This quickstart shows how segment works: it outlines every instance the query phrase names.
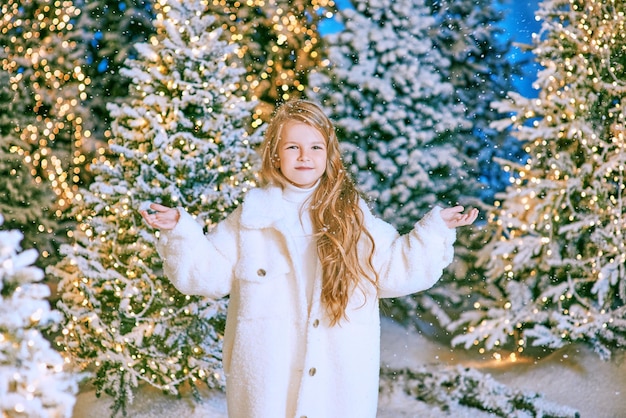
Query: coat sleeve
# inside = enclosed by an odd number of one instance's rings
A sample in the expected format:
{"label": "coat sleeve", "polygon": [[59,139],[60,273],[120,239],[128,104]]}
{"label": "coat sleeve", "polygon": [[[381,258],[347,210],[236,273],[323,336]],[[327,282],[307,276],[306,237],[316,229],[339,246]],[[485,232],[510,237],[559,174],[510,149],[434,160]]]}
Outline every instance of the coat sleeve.
{"label": "coat sleeve", "polygon": [[439,214],[441,207],[436,207],[417,223],[412,231],[404,235],[399,235],[392,226],[372,216],[372,226],[370,230],[374,238],[376,249],[374,259],[374,265],[379,274],[379,297],[383,298],[398,297],[425,290],[431,287],[438,281],[446,267],[452,262],[454,254],[453,245],[456,239],[456,229],[449,229]]}
{"label": "coat sleeve", "polygon": [[185,294],[205,296],[213,298],[220,298],[229,294],[232,286],[234,266],[238,256],[237,235],[240,209],[237,209],[205,235],[201,226],[183,208],[178,208],[180,217],[176,227],[168,231],[162,231],[157,244],[157,250],[162,259],[164,272],[167,277],[180,292]]}

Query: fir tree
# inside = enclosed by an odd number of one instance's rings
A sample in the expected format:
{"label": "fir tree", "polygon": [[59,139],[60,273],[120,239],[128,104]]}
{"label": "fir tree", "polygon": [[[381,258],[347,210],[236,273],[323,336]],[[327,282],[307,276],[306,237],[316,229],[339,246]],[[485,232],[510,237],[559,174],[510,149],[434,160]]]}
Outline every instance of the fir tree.
{"label": "fir tree", "polygon": [[511,184],[499,199],[490,217],[489,230],[493,237],[480,254],[480,264],[487,269],[486,286],[472,301],[472,307],[449,327],[460,334],[452,342],[466,346],[479,345],[487,349],[496,349],[506,345],[521,352],[535,346],[551,349],[575,342],[587,342],[603,357],[609,357],[611,350],[626,345],[626,285],[623,194],[625,189],[624,166],[626,161],[624,115],[626,84],[626,40],[624,36],[625,4],[621,2],[547,0],[541,4],[537,15],[542,21],[541,33],[535,38],[534,52],[541,67],[535,86],[539,91],[538,98],[526,98],[514,93],[497,105],[500,112],[510,112],[511,117],[493,124],[500,129],[511,128],[513,134],[522,142],[530,158],[523,164],[510,164]]}
{"label": "fir tree", "polygon": [[[44,276],[42,269],[33,265],[38,255],[36,250],[32,249],[21,251],[20,243],[23,237],[22,233],[17,230],[1,230],[0,235],[0,414],[4,417],[67,417],[71,417],[78,390],[78,375],[73,375],[65,371],[65,361],[43,336],[42,331],[47,327],[57,324],[60,320],[59,313],[50,309],[49,303],[46,299],[50,294],[49,288],[41,282]],[[0,215],[0,226],[4,221]]]}
{"label": "fir tree", "polygon": [[[68,209],[72,202],[79,199],[78,190],[86,161],[84,154],[85,141],[90,135],[90,119],[84,115],[81,101],[85,99],[88,80],[82,71],[83,57],[81,40],[75,38],[74,25],[81,11],[71,1],[33,0],[24,1],[8,0],[1,5],[2,17],[0,21],[0,60],[2,71],[7,73],[9,85],[1,87],[10,89],[12,102],[1,106],[9,111],[9,117],[3,119],[3,133],[8,132],[11,137],[10,152],[22,158],[24,166],[22,170],[28,169],[36,184],[54,190],[54,201],[49,213],[55,217],[54,222],[65,222]],[[63,241],[64,231],[55,231],[54,235],[49,233],[48,222],[42,219],[43,231],[38,240],[45,258],[51,255],[48,251],[49,246],[58,248],[58,241]]]}
{"label": "fir tree", "polygon": [[95,181],[85,193],[85,202],[76,215],[80,222],[75,245],[62,248],[67,258],[50,270],[61,279],[62,299],[59,306],[67,319],[62,344],[69,357],[81,367],[95,369],[97,394],[104,392],[114,397],[113,412],[124,411],[136,388],[142,381],[175,395],[186,383],[195,391],[202,382],[213,388],[222,387],[221,346],[226,300],[213,300],[179,294],[163,275],[161,261],[155,249],[156,238],[142,221],[138,211],[142,204],[149,201],[185,208],[209,228],[239,204],[242,194],[253,184],[258,158],[253,148],[260,140],[258,130],[249,135],[248,122],[255,103],[246,101],[238,88],[244,70],[231,63],[237,46],[220,40],[220,32],[207,30],[215,23],[203,1],[180,0],[163,4],[154,23],[157,33],[148,43],[135,45],[140,59],[129,61],[122,74],[132,79],[133,99],[130,104],[109,106],[114,122],[110,150],[118,158],[94,166]]}
{"label": "fir tree", "polygon": [[5,217],[4,228],[20,230],[24,236],[23,248],[35,248],[41,253],[50,254],[56,251],[48,235],[58,227],[51,210],[54,203],[54,195],[47,183],[37,183],[23,157],[19,153],[21,141],[14,121],[15,115],[19,110],[15,92],[11,88],[9,73],[0,69],[0,211]]}
{"label": "fir tree", "polygon": [[34,248],[46,254],[54,254],[57,250],[50,236],[58,225],[49,213],[54,202],[52,190],[48,189],[46,184],[37,184],[31,174],[22,157],[11,150],[16,148],[14,144],[18,141],[6,136],[0,136],[0,210],[7,215],[6,227],[20,230],[24,236],[23,248]]}
{"label": "fir tree", "polygon": [[[492,103],[503,98],[512,87],[511,76],[517,72],[511,63],[504,59],[510,48],[509,42],[501,39],[502,30],[498,25],[503,17],[502,11],[498,11],[490,0],[429,0],[428,4],[435,21],[429,29],[435,47],[450,65],[439,65],[436,70],[452,84],[457,98],[463,106],[463,117],[471,126],[456,131],[453,141],[464,157],[464,162],[469,178],[460,180],[459,187],[472,186],[465,190],[464,205],[480,208],[483,213],[489,208],[484,202],[492,201],[495,192],[503,190],[508,177],[496,160],[518,155],[519,144],[505,131],[499,131],[489,126],[491,122],[504,116],[493,107]],[[474,282],[482,280],[483,272],[475,267],[475,252],[483,247],[484,237],[475,227],[458,229],[455,262],[444,272],[444,276],[432,290],[396,300],[387,306],[388,314],[399,320],[413,322],[421,328],[425,322],[436,322],[445,327],[457,315],[455,311],[466,297],[467,290]]]}
{"label": "fir tree", "polygon": [[489,126],[491,122],[503,116],[492,106],[493,102],[504,99],[507,92],[512,90],[512,76],[519,72],[505,57],[509,54],[510,42],[502,38],[503,30],[499,25],[503,18],[503,11],[496,9],[496,2],[488,0],[427,0],[436,22],[430,31],[435,45],[440,52],[451,64],[446,67],[438,67],[442,74],[453,86],[459,101],[464,106],[464,118],[471,122],[470,128],[457,134],[456,140],[462,147],[462,152],[470,161],[468,168],[471,178],[481,178],[480,199],[492,201],[495,193],[504,189],[509,176],[504,176],[501,166],[495,160],[499,158],[511,157],[519,147],[506,131],[499,131]]}
{"label": "fir tree", "polygon": [[382,396],[393,396],[394,392],[401,392],[429,405],[433,414],[428,416],[451,416],[450,411],[454,406],[461,405],[473,409],[476,414],[486,413],[491,417],[521,417],[580,418],[580,414],[572,408],[552,402],[544,398],[540,393],[510,388],[498,382],[489,375],[474,369],[458,366],[424,365],[413,370],[407,369],[381,369],[380,392]]}
{"label": "fir tree", "polygon": [[243,2],[236,0],[228,0],[217,2],[209,2],[209,7],[213,12],[228,41],[240,44],[239,56],[243,61],[247,70],[245,87],[248,91],[248,97],[259,101],[254,115],[256,125],[269,119],[276,104],[291,98],[302,97],[309,83],[308,79],[310,72],[323,66],[324,54],[322,39],[319,32],[319,25],[321,21],[332,16],[335,10],[335,3],[331,0],[254,0]]}
{"label": "fir tree", "polygon": [[[152,1],[146,0],[109,0],[89,1],[85,0],[77,26],[83,37],[87,54],[85,72],[91,81],[88,98],[86,104],[90,111],[93,118],[98,121],[93,138],[106,138],[110,136],[111,123],[110,116],[106,108],[107,104],[124,98],[128,95],[130,79],[124,77],[120,77],[119,72],[126,59],[138,56],[133,47],[137,42],[146,42],[154,30],[152,23]],[[101,144],[94,144],[92,148],[97,148]]]}
{"label": "fir tree", "polygon": [[442,77],[440,68],[451,65],[434,46],[428,30],[436,23],[422,0],[406,0],[398,1],[383,0],[375,2],[355,1],[353,8],[340,9],[337,18],[345,27],[341,32],[328,36],[329,52],[329,74],[319,73],[312,77],[313,97],[324,103],[336,124],[345,155],[346,162],[364,192],[371,196],[374,211],[403,232],[411,228],[416,220],[435,204],[457,202],[462,194],[468,193],[477,187],[477,182],[468,178],[467,163],[459,152],[461,147],[454,142],[457,132],[469,129],[469,123],[463,119],[463,110],[454,93],[453,85]]}

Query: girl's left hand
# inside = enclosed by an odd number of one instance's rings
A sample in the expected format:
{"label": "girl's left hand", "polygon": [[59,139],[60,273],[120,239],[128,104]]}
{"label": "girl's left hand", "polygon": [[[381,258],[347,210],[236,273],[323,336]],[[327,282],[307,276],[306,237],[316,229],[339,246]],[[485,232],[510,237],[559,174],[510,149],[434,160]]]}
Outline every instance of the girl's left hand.
{"label": "girl's left hand", "polygon": [[450,228],[454,228],[469,225],[473,223],[477,218],[479,213],[478,209],[474,208],[467,213],[463,213],[463,206],[454,206],[456,207],[442,209],[440,212],[441,217],[446,224]]}

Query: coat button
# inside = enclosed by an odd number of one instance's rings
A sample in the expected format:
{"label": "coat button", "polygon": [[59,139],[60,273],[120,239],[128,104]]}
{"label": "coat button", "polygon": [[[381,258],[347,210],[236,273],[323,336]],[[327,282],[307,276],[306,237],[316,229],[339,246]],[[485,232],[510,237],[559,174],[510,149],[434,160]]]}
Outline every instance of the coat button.
{"label": "coat button", "polygon": [[264,277],[266,275],[266,271],[264,269],[260,269],[257,271],[257,275],[261,277]]}
{"label": "coat button", "polygon": [[317,328],[319,325],[319,319],[315,319],[313,322],[313,324],[312,324],[314,328]]}
{"label": "coat button", "polygon": [[316,369],[317,368],[313,367],[309,369],[309,374],[310,376],[314,376],[316,373]]}

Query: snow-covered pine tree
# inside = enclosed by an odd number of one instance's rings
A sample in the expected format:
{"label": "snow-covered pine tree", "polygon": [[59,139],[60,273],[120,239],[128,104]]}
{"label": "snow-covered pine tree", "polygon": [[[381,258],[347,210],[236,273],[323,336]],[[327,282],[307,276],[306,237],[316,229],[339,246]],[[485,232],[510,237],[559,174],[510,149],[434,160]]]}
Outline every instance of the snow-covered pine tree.
{"label": "snow-covered pine tree", "polygon": [[[494,2],[487,0],[427,0],[427,4],[435,20],[429,31],[435,47],[450,65],[437,66],[437,70],[443,78],[451,83],[458,99],[463,105],[464,117],[471,125],[466,129],[459,129],[452,140],[466,160],[465,166],[472,186],[466,193],[464,205],[478,207],[484,214],[489,206],[482,202],[492,201],[495,192],[503,190],[508,176],[495,161],[496,157],[503,158],[518,154],[519,144],[505,131],[499,131],[489,126],[492,121],[504,117],[491,104],[502,99],[512,88],[511,76],[516,72],[511,63],[503,58],[508,54],[511,43],[501,36],[503,30],[499,25],[503,17],[503,12],[496,9]],[[468,290],[475,281],[482,281],[483,272],[474,268],[476,251],[482,247],[484,239],[475,227],[458,229],[455,261],[444,273],[443,279],[431,290],[395,300],[393,304],[387,304],[388,314],[401,321],[416,321],[416,325],[420,326],[425,322],[436,322],[445,327],[457,314],[453,311],[465,301]],[[460,181],[459,187],[465,188],[465,181]]]}
{"label": "snow-covered pine tree", "polygon": [[254,117],[257,124],[269,119],[276,104],[289,99],[303,96],[309,82],[308,78],[311,71],[321,67],[324,59],[324,49],[318,26],[322,20],[332,17],[336,8],[333,0],[250,0],[243,2],[239,0],[211,1],[209,6],[214,13],[218,23],[223,29],[228,41],[241,44],[238,54],[245,64],[248,97],[258,102]]}
{"label": "snow-covered pine tree", "polygon": [[384,367],[381,371],[380,392],[382,396],[392,397],[397,391],[429,405],[430,416],[454,416],[450,412],[460,405],[473,409],[476,414],[486,413],[491,417],[523,417],[580,418],[580,414],[575,409],[549,401],[540,393],[510,388],[496,381],[490,374],[486,374],[475,369],[460,366],[432,365],[422,365],[415,369],[388,369]]}
{"label": "snow-covered pine tree", "polygon": [[472,194],[478,182],[468,177],[468,163],[460,152],[462,148],[455,140],[458,132],[469,129],[471,124],[463,118],[463,109],[455,94],[453,85],[442,76],[442,69],[451,65],[433,45],[430,32],[435,22],[423,0],[385,0],[369,1],[360,0],[352,2],[355,8],[340,9],[336,18],[344,25],[343,31],[325,37],[329,47],[329,72],[318,72],[311,75],[312,97],[323,103],[331,117],[335,121],[347,164],[363,191],[371,197],[374,211],[404,232],[413,226],[414,222],[435,204],[457,202],[463,194]]}
{"label": "snow-covered pine tree", "polygon": [[136,57],[137,53],[132,47],[139,42],[146,42],[154,30],[152,23],[152,1],[140,0],[100,0],[96,1],[74,0],[80,1],[82,13],[77,23],[77,30],[81,32],[87,52],[87,64],[84,69],[85,73],[90,79],[89,95],[86,104],[90,111],[92,116],[98,123],[92,137],[100,139],[110,136],[111,121],[109,113],[106,107],[109,102],[115,101],[128,95],[130,80],[119,75],[119,71],[128,57]]}
{"label": "snow-covered pine tree", "polygon": [[[50,294],[49,288],[41,282],[44,276],[43,272],[40,268],[33,265],[39,255],[35,249],[22,250],[20,246],[23,236],[19,230],[8,230],[3,228],[0,232],[0,416],[9,418],[53,418],[71,417],[78,390],[78,376],[66,371],[63,357],[51,347],[50,342],[41,334],[45,328],[59,323],[61,318],[58,312],[50,309],[49,303],[46,299]],[[0,226],[4,220],[0,215]]]}
{"label": "snow-covered pine tree", "polygon": [[220,41],[220,32],[207,30],[215,23],[204,0],[170,0],[161,4],[154,25],[158,32],[148,43],[135,45],[141,58],[129,61],[122,74],[133,79],[133,99],[130,104],[109,106],[114,122],[110,150],[118,158],[94,166],[95,181],[84,194],[84,204],[75,215],[80,224],[75,233],[76,244],[62,249],[68,257],[49,271],[60,278],[61,301],[58,306],[66,318],[62,346],[71,361],[82,367],[95,370],[97,395],[104,392],[114,397],[113,412],[124,411],[137,386],[143,382],[173,394],[186,386],[195,392],[203,382],[212,388],[222,387],[221,338],[227,301],[181,295],[163,275],[161,261],[155,249],[156,237],[142,221],[138,211],[142,202],[151,201],[171,206],[183,206],[208,227],[226,216],[240,201],[243,193],[253,186],[259,158],[253,148],[261,140],[259,130],[252,131],[248,125],[255,103],[244,99],[240,87],[244,70],[233,59],[237,45]]}
{"label": "snow-covered pine tree", "polygon": [[489,126],[491,122],[503,116],[492,106],[493,102],[504,99],[507,92],[512,90],[512,76],[518,72],[511,62],[504,58],[510,53],[510,41],[503,37],[503,29],[500,25],[505,13],[497,5],[501,1],[481,0],[426,0],[436,21],[430,32],[435,46],[450,63],[447,67],[438,67],[444,79],[449,80],[464,108],[464,116],[471,124],[470,129],[458,132],[456,140],[471,163],[468,167],[471,177],[481,179],[480,199],[492,200],[495,193],[504,189],[507,184],[501,166],[493,159],[510,157],[520,145],[513,141],[508,132],[499,131]]}
{"label": "snow-covered pine tree", "polygon": [[[78,187],[87,161],[83,153],[85,142],[90,136],[89,127],[93,120],[85,116],[81,101],[85,99],[88,82],[82,71],[83,55],[80,40],[75,39],[74,24],[80,13],[71,0],[60,2],[52,0],[6,0],[0,7],[2,14],[0,21],[0,60],[2,71],[7,73],[12,99],[11,105],[3,103],[4,108],[9,107],[13,154],[20,156],[37,184],[43,184],[54,191],[54,204],[49,213],[54,215],[57,222],[66,221],[66,215],[71,203],[79,198]],[[50,263],[57,259],[49,251],[47,240],[55,249],[64,238],[65,231],[49,231],[48,226],[42,219],[42,234],[37,240],[41,246],[41,262],[51,256]]]}
{"label": "snow-covered pine tree", "polygon": [[449,328],[459,333],[452,342],[491,350],[508,345],[520,352],[535,346],[552,349],[574,342],[589,343],[601,357],[608,357],[612,350],[626,345],[626,257],[624,233],[626,226],[624,207],[626,145],[624,109],[626,105],[626,41],[625,37],[626,5],[623,1],[570,0],[545,0],[536,14],[542,21],[541,33],[535,37],[534,52],[542,68],[535,83],[538,98],[526,98],[514,93],[497,105],[501,112],[510,112],[511,116],[494,124],[499,129],[511,128],[512,132],[524,145],[529,157],[525,164],[511,164],[511,183],[491,214],[489,228],[494,229],[493,237],[480,254],[480,263],[487,268],[486,286],[481,293],[476,293],[469,310]]}

